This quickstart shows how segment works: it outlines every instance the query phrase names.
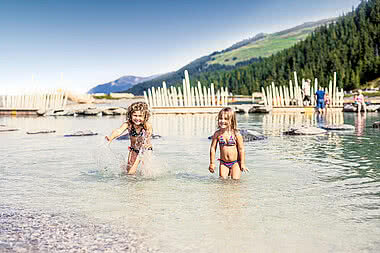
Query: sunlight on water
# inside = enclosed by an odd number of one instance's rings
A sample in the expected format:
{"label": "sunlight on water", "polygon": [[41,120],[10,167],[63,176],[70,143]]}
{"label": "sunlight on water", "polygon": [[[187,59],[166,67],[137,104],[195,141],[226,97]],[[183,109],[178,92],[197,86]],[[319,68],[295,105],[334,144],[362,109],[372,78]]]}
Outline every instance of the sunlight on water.
{"label": "sunlight on water", "polygon": [[[125,175],[124,170],[128,156],[130,140],[114,140],[109,146],[104,137],[123,122],[123,117],[54,118],[2,117],[0,123],[19,128],[16,132],[0,134],[1,143],[0,150],[2,161],[0,165],[0,206],[7,208],[31,210],[31,213],[58,213],[72,226],[75,233],[76,221],[69,217],[85,217],[96,224],[106,223],[116,231],[133,229],[148,245],[166,252],[237,252],[296,252],[376,252],[380,250],[378,239],[380,232],[380,130],[371,128],[372,122],[379,120],[379,113],[369,113],[365,116],[337,113],[320,117],[314,114],[247,114],[237,115],[239,128],[255,131],[265,135],[267,139],[245,143],[246,163],[251,173],[244,173],[240,181],[222,180],[208,171],[210,136],[216,129],[216,115],[153,115],[152,120],[153,131],[162,137],[152,140],[153,151],[141,150],[141,161],[136,175]],[[348,124],[355,127],[354,131],[332,131],[316,136],[287,136],[282,133],[290,128],[303,125],[322,126],[328,124]],[[68,132],[85,129],[97,132],[97,136],[68,138],[62,137]],[[41,135],[26,135],[26,131],[32,128],[55,129],[55,134]],[[124,240],[123,235],[116,235],[113,240]]]}

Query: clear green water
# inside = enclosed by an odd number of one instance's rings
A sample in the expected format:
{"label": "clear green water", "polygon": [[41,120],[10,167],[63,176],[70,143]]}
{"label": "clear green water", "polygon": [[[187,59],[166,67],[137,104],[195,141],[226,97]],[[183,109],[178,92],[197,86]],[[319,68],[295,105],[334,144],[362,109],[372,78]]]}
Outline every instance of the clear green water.
{"label": "clear green water", "polygon": [[[239,128],[256,130],[269,138],[245,144],[247,165],[251,173],[243,175],[241,181],[221,180],[214,174],[208,172],[209,136],[214,132],[215,116],[200,115],[178,116],[154,116],[152,122],[156,133],[162,135],[161,139],[153,140],[156,163],[153,168],[158,172],[156,177],[126,176],[120,174],[120,162],[127,153],[128,141],[115,141],[109,150],[104,144],[103,137],[121,124],[123,117],[50,118],[0,117],[0,124],[21,128],[16,132],[0,133],[1,146],[0,183],[0,205],[34,210],[82,215],[95,222],[112,224],[114,228],[128,227],[138,232],[148,245],[165,252],[380,252],[380,148],[380,130],[371,128],[373,121],[380,121],[380,114],[372,112],[360,118],[355,114],[340,113],[321,118],[314,115],[238,115]],[[325,135],[305,137],[297,136],[283,136],[282,132],[292,126],[307,124],[318,126],[330,123],[355,125],[355,132],[329,132]],[[62,136],[72,131],[86,129],[98,132],[99,136],[67,138]],[[57,133],[45,135],[26,135],[27,130],[53,128]]]}

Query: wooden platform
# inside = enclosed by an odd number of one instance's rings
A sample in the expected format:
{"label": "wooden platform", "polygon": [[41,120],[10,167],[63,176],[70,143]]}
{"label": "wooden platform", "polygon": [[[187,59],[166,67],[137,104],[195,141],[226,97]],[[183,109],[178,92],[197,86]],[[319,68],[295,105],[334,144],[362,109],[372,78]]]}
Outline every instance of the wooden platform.
{"label": "wooden platform", "polygon": [[[272,110],[273,113],[311,113],[316,112],[316,107],[314,106],[302,106],[304,107],[298,106],[285,106],[283,107],[273,107]],[[333,112],[343,111],[343,107],[329,107],[328,106],[327,111],[335,111]]]}
{"label": "wooden platform", "polygon": [[37,115],[37,113],[38,109],[26,108],[0,108],[0,115]]}

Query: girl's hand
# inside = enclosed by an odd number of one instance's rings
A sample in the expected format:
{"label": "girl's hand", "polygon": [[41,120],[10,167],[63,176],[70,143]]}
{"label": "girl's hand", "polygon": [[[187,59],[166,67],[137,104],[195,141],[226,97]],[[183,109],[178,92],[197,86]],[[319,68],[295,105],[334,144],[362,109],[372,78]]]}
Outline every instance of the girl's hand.
{"label": "girl's hand", "polygon": [[247,166],[243,165],[241,167],[241,171],[244,172],[249,172],[249,169],[245,167]]}
{"label": "girl's hand", "polygon": [[215,165],[211,164],[209,166],[209,170],[212,174],[213,173],[216,171],[214,169]]}

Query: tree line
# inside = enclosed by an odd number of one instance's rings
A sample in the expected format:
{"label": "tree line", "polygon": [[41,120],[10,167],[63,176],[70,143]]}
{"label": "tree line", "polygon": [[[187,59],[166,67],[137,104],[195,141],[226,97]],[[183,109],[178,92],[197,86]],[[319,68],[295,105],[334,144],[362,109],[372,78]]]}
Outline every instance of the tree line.
{"label": "tree line", "polygon": [[347,90],[358,88],[362,85],[380,76],[380,0],[362,1],[356,9],[338,18],[335,23],[319,27],[309,36],[304,40],[289,48],[269,57],[260,59],[255,63],[229,71],[218,71],[202,73],[196,78],[203,84],[214,83],[215,87],[225,86],[234,94],[248,95],[264,86],[270,85],[272,81],[278,84],[287,85],[293,77],[293,71],[297,72],[299,77],[314,79],[318,77],[318,83],[323,86],[327,86],[329,81],[333,79],[333,73],[337,71],[337,82],[338,86]]}

